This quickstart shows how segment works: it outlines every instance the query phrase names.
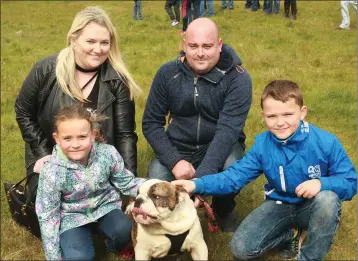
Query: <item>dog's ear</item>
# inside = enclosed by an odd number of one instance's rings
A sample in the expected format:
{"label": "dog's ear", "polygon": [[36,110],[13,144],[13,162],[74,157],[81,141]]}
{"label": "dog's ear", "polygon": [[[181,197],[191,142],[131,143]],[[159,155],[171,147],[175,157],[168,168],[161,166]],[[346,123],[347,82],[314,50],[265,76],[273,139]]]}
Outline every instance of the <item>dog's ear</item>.
{"label": "dog's ear", "polygon": [[177,189],[175,190],[176,196],[176,203],[178,203],[184,200],[187,195],[188,197],[188,194],[186,190],[184,188],[180,186],[176,186],[175,188]]}

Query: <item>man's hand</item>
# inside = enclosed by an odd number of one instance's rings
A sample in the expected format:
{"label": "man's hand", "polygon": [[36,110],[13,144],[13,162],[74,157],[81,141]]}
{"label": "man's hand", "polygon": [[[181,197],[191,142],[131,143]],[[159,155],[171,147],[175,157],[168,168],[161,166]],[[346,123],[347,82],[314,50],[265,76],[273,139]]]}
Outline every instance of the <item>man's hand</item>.
{"label": "man's hand", "polygon": [[296,187],[295,191],[298,197],[303,197],[309,199],[310,199],[316,196],[320,191],[321,187],[321,183],[319,179],[311,179],[313,180],[309,180],[302,183]]}
{"label": "man's hand", "polygon": [[195,173],[195,169],[191,163],[185,160],[182,160],[178,161],[172,170],[173,175],[174,175],[177,180],[190,179],[194,177]]}
{"label": "man's hand", "polygon": [[33,171],[36,173],[40,173],[41,170],[43,166],[46,161],[50,160],[51,156],[51,154],[49,155],[47,155],[43,157],[36,161],[36,163],[35,163]]}

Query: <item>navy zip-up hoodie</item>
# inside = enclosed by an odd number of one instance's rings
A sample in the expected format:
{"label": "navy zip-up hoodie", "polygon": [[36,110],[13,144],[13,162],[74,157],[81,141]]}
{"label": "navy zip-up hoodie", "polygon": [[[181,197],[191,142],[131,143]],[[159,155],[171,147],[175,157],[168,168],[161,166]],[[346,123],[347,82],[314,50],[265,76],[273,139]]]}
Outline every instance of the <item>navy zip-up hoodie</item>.
{"label": "navy zip-up hoodie", "polygon": [[[183,154],[191,153],[200,155],[204,151],[205,155],[200,165],[196,170],[196,176],[202,176],[211,173],[215,173],[221,170],[233,146],[238,140],[243,146],[245,141],[245,135],[243,130],[252,99],[252,84],[250,76],[241,65],[241,61],[232,48],[224,44],[217,66],[206,74],[195,77],[186,62],[183,51],[176,60],[167,63],[160,67],[154,78],[147,101],[142,123],[143,133],[154,150],[159,161],[171,170],[179,160],[184,159]],[[169,112],[168,127],[165,130],[166,118]]]}

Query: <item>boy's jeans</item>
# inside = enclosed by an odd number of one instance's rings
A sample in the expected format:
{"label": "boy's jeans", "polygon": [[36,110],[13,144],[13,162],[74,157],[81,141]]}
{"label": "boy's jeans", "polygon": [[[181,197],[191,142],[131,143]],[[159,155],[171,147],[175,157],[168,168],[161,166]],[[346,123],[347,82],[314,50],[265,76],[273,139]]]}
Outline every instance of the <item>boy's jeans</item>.
{"label": "boy's jeans", "polygon": [[[233,0],[228,0],[229,4],[229,9],[233,9],[234,7],[234,5]],[[227,8],[227,0],[222,0],[222,7],[223,9]]]}
{"label": "boy's jeans", "polygon": [[60,235],[60,244],[61,246],[63,259],[68,260],[94,260],[95,253],[93,245],[92,234],[93,229],[98,231],[106,236],[106,245],[109,251],[116,252],[125,247],[131,240],[131,222],[128,216],[118,209],[115,209],[110,212],[93,223],[71,229],[64,232]]}
{"label": "boy's jeans", "polygon": [[[213,4],[213,0],[207,0],[207,7],[208,9],[207,16],[210,17],[214,15]],[[205,15],[205,0],[201,0],[200,3],[200,17],[204,17]]]}
{"label": "boy's jeans", "polygon": [[[233,211],[236,205],[235,198],[236,194],[227,194],[229,195],[213,197],[212,204],[213,209],[216,214],[222,217],[226,216]],[[151,179],[156,178],[154,179],[159,179],[167,181],[171,181],[175,180],[175,178],[171,171],[165,166],[160,163],[158,159],[154,159],[151,163],[149,167],[149,171],[148,176]],[[224,165],[223,170],[227,169],[231,165],[237,160],[241,159],[244,154],[244,150],[243,145],[237,142],[233,147]],[[202,159],[201,157],[194,158],[194,157],[189,158],[184,156],[186,160],[192,163],[195,169],[199,166]]]}
{"label": "boy's jeans", "polygon": [[285,243],[292,238],[292,232],[290,228],[298,226],[308,232],[308,237],[306,242],[300,250],[297,260],[322,260],[329,250],[338,227],[339,220],[341,212],[341,205],[338,197],[333,191],[321,191],[316,197],[309,199],[298,205],[290,204],[278,204],[273,200],[265,200],[264,203],[247,216],[237,229],[230,244],[231,250],[234,256],[240,259],[247,259],[254,258],[277,246]]}
{"label": "boy's jeans", "polygon": [[279,12],[280,4],[280,0],[264,0],[264,12],[268,14],[275,13],[273,14],[278,14]]}

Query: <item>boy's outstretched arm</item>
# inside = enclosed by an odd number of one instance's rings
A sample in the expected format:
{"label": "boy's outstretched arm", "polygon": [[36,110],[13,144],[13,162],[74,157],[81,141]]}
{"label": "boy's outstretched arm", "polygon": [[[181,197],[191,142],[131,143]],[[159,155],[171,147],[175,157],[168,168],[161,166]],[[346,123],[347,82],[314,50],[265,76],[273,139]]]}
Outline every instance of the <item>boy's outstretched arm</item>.
{"label": "boy's outstretched arm", "polygon": [[186,181],[182,180],[174,181],[173,184],[181,186],[186,189],[188,193],[193,193],[211,195],[224,195],[233,193],[237,193],[241,188],[245,186],[250,182],[257,178],[262,172],[261,160],[260,154],[256,152],[257,150],[257,145],[254,144],[253,146],[242,159],[238,161],[226,170],[217,174],[207,175],[200,178],[195,179],[191,181]]}

